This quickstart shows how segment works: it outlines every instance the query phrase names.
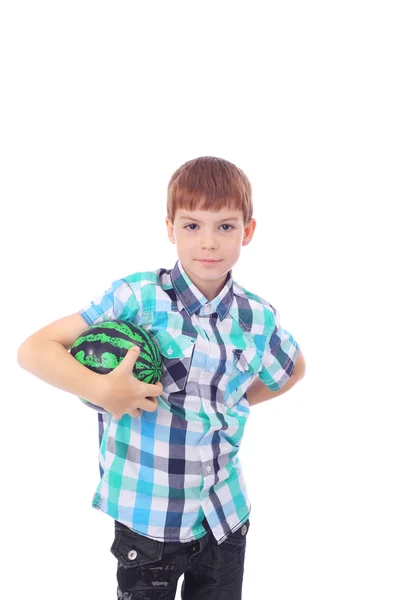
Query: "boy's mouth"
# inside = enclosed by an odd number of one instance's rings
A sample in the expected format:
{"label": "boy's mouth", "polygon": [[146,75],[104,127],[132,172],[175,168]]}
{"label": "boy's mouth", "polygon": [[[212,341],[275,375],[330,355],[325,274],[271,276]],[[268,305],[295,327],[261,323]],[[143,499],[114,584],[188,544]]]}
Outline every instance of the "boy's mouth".
{"label": "boy's mouth", "polygon": [[219,260],[209,259],[198,259],[199,262],[207,264],[215,264],[222,261]]}

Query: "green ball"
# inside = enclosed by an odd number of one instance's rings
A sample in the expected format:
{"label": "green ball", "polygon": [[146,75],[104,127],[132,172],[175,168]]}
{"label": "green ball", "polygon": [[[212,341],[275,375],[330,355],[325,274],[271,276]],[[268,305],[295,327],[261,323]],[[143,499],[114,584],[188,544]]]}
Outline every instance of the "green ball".
{"label": "green ball", "polygon": [[162,358],[158,347],[151,336],[142,328],[127,321],[117,320],[101,322],[89,328],[73,343],[70,352],[79,362],[93,371],[100,374],[107,374],[119,365],[133,344],[140,347],[140,354],[133,367],[133,375],[141,381],[152,384],[160,382],[162,374]]}

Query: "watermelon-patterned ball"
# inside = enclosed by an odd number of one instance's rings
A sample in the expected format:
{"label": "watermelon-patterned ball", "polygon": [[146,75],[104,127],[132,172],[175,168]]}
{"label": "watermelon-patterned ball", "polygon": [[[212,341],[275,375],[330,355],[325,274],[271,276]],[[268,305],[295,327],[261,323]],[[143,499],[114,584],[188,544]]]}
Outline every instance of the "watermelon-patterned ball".
{"label": "watermelon-patterned ball", "polygon": [[81,364],[100,374],[107,374],[119,365],[133,344],[140,347],[140,354],[133,367],[133,373],[136,378],[143,382],[154,384],[161,380],[162,370],[162,359],[158,347],[150,335],[143,328],[126,321],[117,320],[113,321],[105,321],[92,326],[82,334],[72,345],[70,352]]}

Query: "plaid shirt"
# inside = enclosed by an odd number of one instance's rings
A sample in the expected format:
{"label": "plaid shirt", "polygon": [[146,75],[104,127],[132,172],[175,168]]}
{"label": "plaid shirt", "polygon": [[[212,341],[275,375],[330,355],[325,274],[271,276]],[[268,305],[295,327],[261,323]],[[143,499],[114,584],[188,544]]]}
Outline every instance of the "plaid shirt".
{"label": "plaid shirt", "polygon": [[268,302],[244,289],[234,281],[230,272],[220,293],[210,302],[193,284],[178,261],[172,270],[161,269],[135,273],[113,282],[104,294],[79,311],[89,326],[103,321],[121,319],[135,323],[150,333],[158,343],[163,359],[162,391],[156,412],[143,411],[138,419],[125,415],[119,420],[113,419],[109,413],[99,411],[100,459],[101,480],[93,499],[93,505],[138,533],[158,541],[188,542],[206,535],[202,522],[206,518],[218,545],[246,521],[251,510],[238,453],[245,426],[250,413],[245,391],[258,376],[270,390],[280,390],[291,376],[299,351],[298,345],[289,333],[280,327],[278,313]]}

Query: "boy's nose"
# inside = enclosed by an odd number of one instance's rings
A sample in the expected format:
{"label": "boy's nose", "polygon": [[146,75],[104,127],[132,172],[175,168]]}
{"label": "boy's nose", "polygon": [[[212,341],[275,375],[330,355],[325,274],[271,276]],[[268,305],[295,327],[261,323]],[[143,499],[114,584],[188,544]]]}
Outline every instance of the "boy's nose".
{"label": "boy's nose", "polygon": [[208,238],[203,240],[202,239],[201,247],[205,249],[214,249],[218,246],[217,245],[216,241],[210,238]]}

